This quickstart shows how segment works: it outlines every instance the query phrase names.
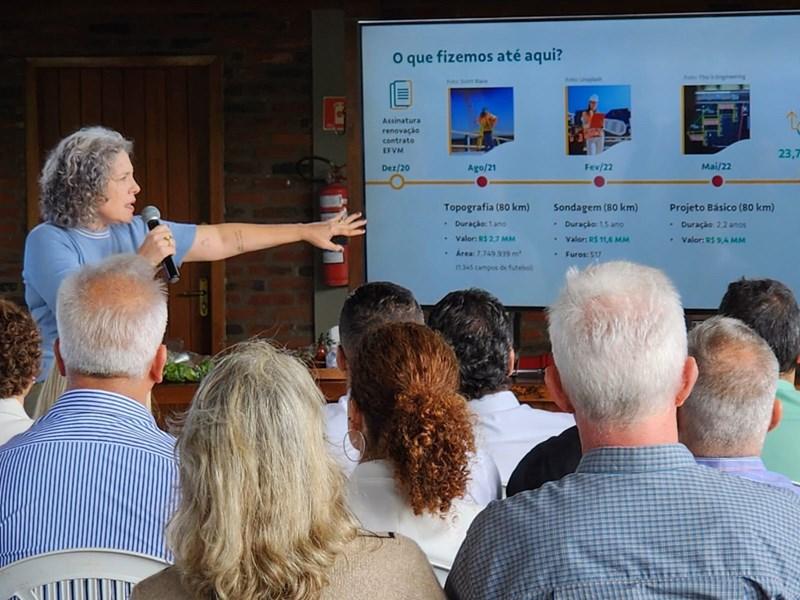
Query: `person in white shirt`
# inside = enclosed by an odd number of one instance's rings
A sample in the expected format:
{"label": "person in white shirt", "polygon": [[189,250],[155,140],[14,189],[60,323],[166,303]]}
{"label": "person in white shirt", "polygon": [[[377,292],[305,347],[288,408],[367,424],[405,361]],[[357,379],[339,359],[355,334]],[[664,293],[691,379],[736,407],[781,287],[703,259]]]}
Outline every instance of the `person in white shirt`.
{"label": "person in white shirt", "polygon": [[472,416],[463,397],[458,393],[458,360],[442,337],[423,325],[412,323],[393,323],[368,332],[357,349],[350,374],[351,390],[348,412],[351,441],[363,456],[348,481],[348,504],[365,529],[376,531],[396,531],[416,541],[428,558],[442,584],[470,524],[484,507],[465,499],[470,473],[470,458],[475,449]]}
{"label": "person in white shirt", "polygon": [[41,358],[41,336],[30,314],[24,309],[5,299],[0,299],[0,445],[4,444],[16,435],[27,430],[33,423],[24,410],[23,403],[24,397],[31,388],[37,375]]}
{"label": "person in white shirt", "polygon": [[440,332],[453,348],[460,362],[461,394],[470,399],[469,406],[477,418],[478,426],[476,443],[490,454],[499,468],[503,486],[507,485],[509,477],[519,462],[531,448],[575,424],[572,415],[536,409],[520,403],[509,387],[509,376],[513,369],[515,358],[511,320],[501,302],[487,291],[475,288],[450,292],[436,304],[429,315],[428,324],[433,330]]}
{"label": "person in white shirt", "polygon": [[[390,282],[369,282],[357,288],[345,300],[339,318],[340,344],[337,351],[337,366],[349,375],[349,365],[361,340],[367,332],[385,324],[409,322],[424,324],[424,313],[410,290]],[[329,404],[325,407],[326,423],[326,436],[330,452],[347,476],[351,474],[359,459],[358,452],[351,444],[347,435],[348,425],[347,415],[349,394],[344,394],[338,402]],[[499,470],[490,455],[480,447],[470,460],[470,478],[466,497],[479,504],[484,505],[501,497],[502,490]]]}

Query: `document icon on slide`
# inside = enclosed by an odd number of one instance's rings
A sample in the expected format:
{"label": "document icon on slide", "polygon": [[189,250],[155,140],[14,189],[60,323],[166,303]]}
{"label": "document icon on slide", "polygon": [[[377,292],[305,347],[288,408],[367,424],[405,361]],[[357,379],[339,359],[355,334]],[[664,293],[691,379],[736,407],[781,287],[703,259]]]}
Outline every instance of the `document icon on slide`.
{"label": "document icon on slide", "polygon": [[406,109],[412,106],[412,80],[395,80],[390,85],[390,109]]}

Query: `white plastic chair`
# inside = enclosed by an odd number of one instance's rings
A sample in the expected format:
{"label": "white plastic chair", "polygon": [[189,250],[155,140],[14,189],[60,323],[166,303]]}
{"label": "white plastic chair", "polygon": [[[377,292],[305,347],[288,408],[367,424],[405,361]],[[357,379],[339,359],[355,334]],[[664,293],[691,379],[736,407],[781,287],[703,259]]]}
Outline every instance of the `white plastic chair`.
{"label": "white plastic chair", "polygon": [[0,600],[17,597],[21,600],[41,600],[43,588],[47,588],[48,598],[60,598],[64,600],[125,599],[135,583],[166,568],[169,564],[161,559],[141,554],[105,549],[80,549],[54,552],[27,558],[8,565],[0,570]]}

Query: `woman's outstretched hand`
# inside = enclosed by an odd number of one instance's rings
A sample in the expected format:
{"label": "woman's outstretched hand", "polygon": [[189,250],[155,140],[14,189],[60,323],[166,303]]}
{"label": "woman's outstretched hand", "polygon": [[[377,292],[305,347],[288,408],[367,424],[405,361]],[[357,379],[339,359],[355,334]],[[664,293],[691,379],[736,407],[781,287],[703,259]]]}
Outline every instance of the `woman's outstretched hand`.
{"label": "woman's outstretched hand", "polygon": [[333,243],[332,238],[336,236],[342,236],[351,237],[363,235],[365,231],[366,219],[362,218],[362,213],[355,213],[349,216],[344,212],[329,220],[303,224],[302,236],[303,240],[321,249],[342,252],[343,246]]}

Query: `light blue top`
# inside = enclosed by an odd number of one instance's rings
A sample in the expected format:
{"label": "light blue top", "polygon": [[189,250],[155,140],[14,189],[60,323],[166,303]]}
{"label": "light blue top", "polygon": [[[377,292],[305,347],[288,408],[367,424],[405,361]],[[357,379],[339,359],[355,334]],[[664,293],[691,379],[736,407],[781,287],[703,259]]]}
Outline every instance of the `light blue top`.
{"label": "light blue top", "polygon": [[636,600],[674,598],[800,598],[800,497],[789,491],[735,477],[696,464],[692,455],[682,444],[644,447],[607,447],[585,453],[575,473],[508,499],[491,503],[473,522],[455,560],[445,589],[450,600],[541,600],[554,598]]}
{"label": "light blue top", "polygon": [[170,560],[164,539],[164,528],[176,498],[177,472],[173,437],[158,429],[152,415],[143,405],[125,396],[99,390],[81,389],[64,393],[43,417],[0,449],[0,567],[27,557],[58,550],[80,548],[107,548],[140,553]]}
{"label": "light blue top", "polygon": [[790,490],[796,494],[800,495],[800,486],[795,485],[790,479],[778,473],[767,470],[760,457],[701,458],[696,456],[696,463],[737,476]]}
{"label": "light blue top", "polygon": [[[42,367],[37,380],[42,382],[49,373],[53,363],[53,344],[58,335],[55,313],[58,287],[67,275],[84,265],[97,263],[111,255],[122,253],[135,253],[141,245],[148,232],[146,225],[140,216],[135,216],[130,223],[110,225],[106,230],[97,232],[79,228],[69,229],[42,222],[26,236],[23,275],[26,303],[42,334]],[[169,226],[176,243],[175,263],[180,264],[193,244],[196,232],[196,225],[161,221]]]}

